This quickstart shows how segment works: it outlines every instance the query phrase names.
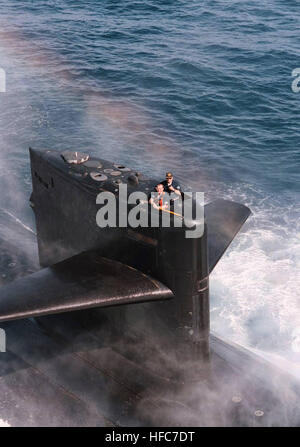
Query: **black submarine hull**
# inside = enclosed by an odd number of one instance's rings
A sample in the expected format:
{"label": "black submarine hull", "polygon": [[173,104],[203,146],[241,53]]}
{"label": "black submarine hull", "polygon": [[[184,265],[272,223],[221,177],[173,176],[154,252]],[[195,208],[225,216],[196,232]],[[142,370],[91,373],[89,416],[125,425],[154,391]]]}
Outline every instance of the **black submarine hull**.
{"label": "black submarine hull", "polygon": [[[97,315],[92,310],[42,317],[38,321],[29,319],[2,323],[1,327],[5,329],[7,342],[6,352],[0,353],[0,389],[1,393],[0,418],[13,426],[103,426],[107,427],[146,426],[225,426],[298,426],[300,421],[298,402],[300,390],[298,381],[243,348],[223,340],[215,334],[210,334],[210,367],[198,369],[198,377],[188,378],[176,368],[182,363],[172,356],[171,343],[163,349],[145,329],[142,321],[124,336],[106,315],[108,308]],[[16,229],[26,240],[31,241],[30,249],[32,253],[29,260],[19,247],[18,263],[14,255],[16,251],[14,245],[1,241],[2,253],[6,255],[0,269],[7,274],[5,282],[10,282],[37,269],[36,244],[34,237],[22,229]],[[263,416],[255,416],[256,411],[263,411]],[[13,261],[17,264],[12,268],[7,266]],[[143,345],[148,348],[142,356]],[[13,222],[9,221],[8,226],[13,227]]]}
{"label": "black submarine hull", "polygon": [[[218,261],[249,215],[251,211],[243,205],[225,200],[219,200],[205,206],[202,212],[206,215],[195,218],[193,231],[198,230],[197,237],[187,236],[188,229],[183,218],[183,226],[177,226],[173,220],[169,226],[163,226],[163,215],[158,215],[158,224],[152,225],[152,213],[148,225],[135,227],[128,224],[120,225],[121,218],[130,214],[130,194],[144,193],[147,198],[157,181],[145,178],[142,174],[124,166],[76,152],[66,152],[60,153],[55,151],[30,149],[33,192],[31,198],[31,203],[35,214],[40,264],[51,271],[44,274],[48,278],[53,277],[53,269],[56,276],[63,276],[61,262],[65,260],[73,265],[73,257],[80,256],[87,251],[95,251],[101,256],[137,269],[144,274],[160,282],[161,299],[173,297],[169,302],[150,305],[168,321],[172,329],[180,333],[182,338],[187,341],[183,354],[192,350],[197,358],[209,359],[209,275]],[[99,228],[95,221],[101,208],[98,197],[99,193],[112,196],[116,201],[117,224]],[[36,304],[37,312],[32,311],[32,316],[53,312],[59,307],[47,305],[53,298],[45,293],[44,302]],[[9,299],[10,309],[1,311],[6,319],[17,314],[13,312],[14,304]],[[22,301],[37,302],[29,286],[28,293]],[[47,289],[53,289],[58,281],[47,281]],[[72,297],[65,305],[66,312],[72,309]],[[74,301],[73,310],[77,309],[80,299],[76,294]],[[81,301],[82,309],[89,300],[83,293]],[[121,303],[117,292],[115,304]],[[126,196],[122,195],[123,187],[126,187]],[[192,207],[196,208],[197,203],[192,201]],[[109,304],[114,306],[114,300],[110,299]],[[24,289],[23,284],[19,284],[19,290]],[[122,308],[114,313],[122,314]],[[164,287],[169,289],[170,293],[166,293]],[[18,316],[22,318],[22,313],[18,311]],[[184,205],[189,201],[186,197]],[[64,303],[60,309],[64,311]]]}
{"label": "black submarine hull", "polygon": [[[278,426],[299,425],[300,416],[297,404],[299,397],[299,383],[287,374],[249,352],[210,333],[209,322],[208,276],[249,214],[249,210],[238,204],[231,205],[225,201],[206,207],[207,223],[201,240],[187,241],[178,233],[161,234],[158,229],[141,231],[115,230],[106,232],[95,230],[95,190],[91,181],[83,182],[85,169],[65,164],[62,169],[42,152],[32,151],[33,192],[31,200],[36,216],[39,258],[44,269],[38,271],[37,253],[23,258],[19,247],[19,262],[5,281],[11,289],[11,299],[17,286],[22,299],[22,282],[26,274],[37,271],[37,278],[43,277],[44,288],[35,297],[36,286],[25,278],[28,289],[23,289],[24,304],[19,308],[7,308],[1,326],[6,331],[7,351],[0,354],[0,391],[4,398],[0,407],[0,418],[15,426]],[[163,283],[169,300],[127,303],[110,307],[76,310],[73,302],[62,305],[65,296],[60,296],[61,314],[47,315],[53,313],[53,298],[48,292],[53,286],[60,287],[66,283],[66,276],[60,266],[89,249],[97,250],[100,255],[135,268]],[[38,318],[25,318],[36,316],[34,312],[26,307],[26,296],[44,306]],[[6,254],[3,272],[13,250],[13,242],[3,242]],[[32,240],[32,251],[37,247],[31,232],[25,237]],[[152,182],[140,180],[139,186],[150,187]],[[92,289],[82,276],[87,292]],[[26,319],[5,322],[9,317]],[[105,188],[112,187],[114,192],[116,185],[111,182]],[[84,292],[79,299],[79,304],[84,301]],[[9,283],[18,277],[21,282]]]}

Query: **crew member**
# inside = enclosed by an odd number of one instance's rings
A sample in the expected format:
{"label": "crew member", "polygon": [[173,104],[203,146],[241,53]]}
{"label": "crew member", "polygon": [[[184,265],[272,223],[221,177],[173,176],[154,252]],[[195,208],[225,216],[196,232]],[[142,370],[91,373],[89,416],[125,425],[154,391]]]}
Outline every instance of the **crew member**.
{"label": "crew member", "polygon": [[159,183],[155,188],[155,192],[154,197],[152,196],[150,197],[149,202],[154,208],[158,210],[160,209],[164,209],[168,208],[168,203],[165,203],[164,200],[165,193],[163,184],[161,183]]}
{"label": "crew member", "polygon": [[176,195],[180,196],[181,194],[181,189],[180,185],[176,182],[175,183],[173,175],[171,172],[167,172],[166,174],[166,178],[165,180],[161,182],[164,188],[165,192],[166,192],[169,194],[175,193]]}

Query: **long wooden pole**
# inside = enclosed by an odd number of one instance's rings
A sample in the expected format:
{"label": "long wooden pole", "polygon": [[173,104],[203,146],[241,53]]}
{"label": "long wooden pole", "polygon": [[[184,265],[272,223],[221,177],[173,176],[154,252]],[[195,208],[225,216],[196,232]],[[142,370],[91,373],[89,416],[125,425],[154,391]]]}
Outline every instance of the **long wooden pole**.
{"label": "long wooden pole", "polygon": [[159,207],[159,210],[166,212],[170,214],[172,214],[182,218],[183,220],[183,216],[181,214],[173,212],[173,211],[168,210],[164,209],[161,207]]}

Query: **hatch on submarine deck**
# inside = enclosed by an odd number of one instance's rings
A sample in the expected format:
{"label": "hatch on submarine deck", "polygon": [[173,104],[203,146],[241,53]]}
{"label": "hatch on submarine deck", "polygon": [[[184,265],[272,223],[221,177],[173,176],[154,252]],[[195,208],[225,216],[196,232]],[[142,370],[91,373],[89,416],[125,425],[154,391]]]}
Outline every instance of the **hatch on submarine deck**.
{"label": "hatch on submarine deck", "polygon": [[[300,411],[297,407],[300,391],[298,381],[246,350],[214,335],[208,335],[209,321],[199,328],[201,350],[210,341],[210,361],[190,355],[186,338],[170,324],[168,318],[174,298],[164,302],[141,302],[114,307],[90,309],[26,319],[27,315],[35,316],[23,300],[22,320],[2,322],[1,326],[6,332],[7,350],[0,354],[0,418],[15,426],[283,426],[300,425]],[[19,237],[1,240],[1,272],[9,275],[1,282],[11,284],[12,290],[21,290],[23,276],[39,269],[35,236],[21,227],[6,214],[0,213],[1,220]],[[84,185],[79,184],[86,176],[71,151],[62,165],[53,164],[53,171],[44,168],[43,154],[35,153],[36,159],[32,166],[35,187],[32,199],[36,216],[38,205],[49,196],[64,178],[73,178],[80,191],[95,191],[92,175]],[[38,215],[37,224],[40,259],[44,265],[61,262],[61,253],[47,250],[47,242],[63,235],[68,239],[64,254],[65,258],[75,255],[72,237],[77,239],[78,233],[54,224],[60,212],[59,208],[54,209],[50,226]],[[220,235],[217,220],[210,220],[213,238],[207,269],[211,271],[240,227],[228,211],[228,219],[232,218],[232,229]],[[89,163],[88,169],[105,176],[101,169],[111,169],[98,160],[87,160],[79,153],[75,153],[82,163]],[[41,298],[39,311],[42,316],[49,297],[48,289],[39,284]],[[179,306],[174,316],[184,325],[191,309]],[[75,251],[94,247],[98,236],[91,232],[86,242]],[[207,273],[203,258],[198,258],[197,263],[202,292],[203,273]],[[209,213],[222,221],[219,204],[208,207]],[[166,274],[167,286],[178,296],[177,283]],[[64,281],[64,268],[57,267],[58,279]],[[15,243],[23,238],[26,243],[26,252]],[[29,283],[23,295],[32,297]],[[12,316],[16,309],[12,301],[9,311]],[[96,182],[105,182],[108,176],[97,178]],[[150,265],[142,265],[145,275]],[[8,290],[3,283],[2,296]],[[71,160],[73,165],[62,172]],[[52,288],[53,284],[51,274],[48,278]],[[129,176],[131,172],[124,170],[124,176]],[[1,312],[1,292],[0,288],[0,316]],[[19,282],[9,282],[19,278]]]}

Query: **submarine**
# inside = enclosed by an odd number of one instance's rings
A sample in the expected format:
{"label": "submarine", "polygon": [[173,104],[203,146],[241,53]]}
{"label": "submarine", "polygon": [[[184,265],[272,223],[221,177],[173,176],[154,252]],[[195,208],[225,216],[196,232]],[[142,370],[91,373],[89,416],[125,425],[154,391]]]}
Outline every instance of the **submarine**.
{"label": "submarine", "polygon": [[[209,276],[251,213],[250,209],[242,204],[220,199],[204,205],[202,218],[192,220],[194,230],[200,229],[196,237],[185,237],[190,225],[182,219],[179,226],[171,210],[170,226],[163,226],[163,210],[157,211],[158,223],[152,226],[120,225],[120,208],[127,216],[132,207],[122,208],[121,204],[131,194],[142,192],[147,198],[158,182],[129,167],[73,150],[30,149],[32,188],[30,203],[35,217],[40,268],[29,274],[21,273],[18,278],[0,288],[0,323],[6,334],[7,351],[0,355],[0,390],[8,395],[3,414],[7,414],[13,425],[138,426],[280,426],[300,425],[300,411],[297,405],[300,389],[296,379],[253,353],[212,333],[210,327]],[[96,214],[106,205],[98,199],[100,193],[115,199],[118,221],[116,225],[99,227]],[[151,207],[147,202],[143,208],[149,213]],[[126,185],[126,197],[121,193]]]}

